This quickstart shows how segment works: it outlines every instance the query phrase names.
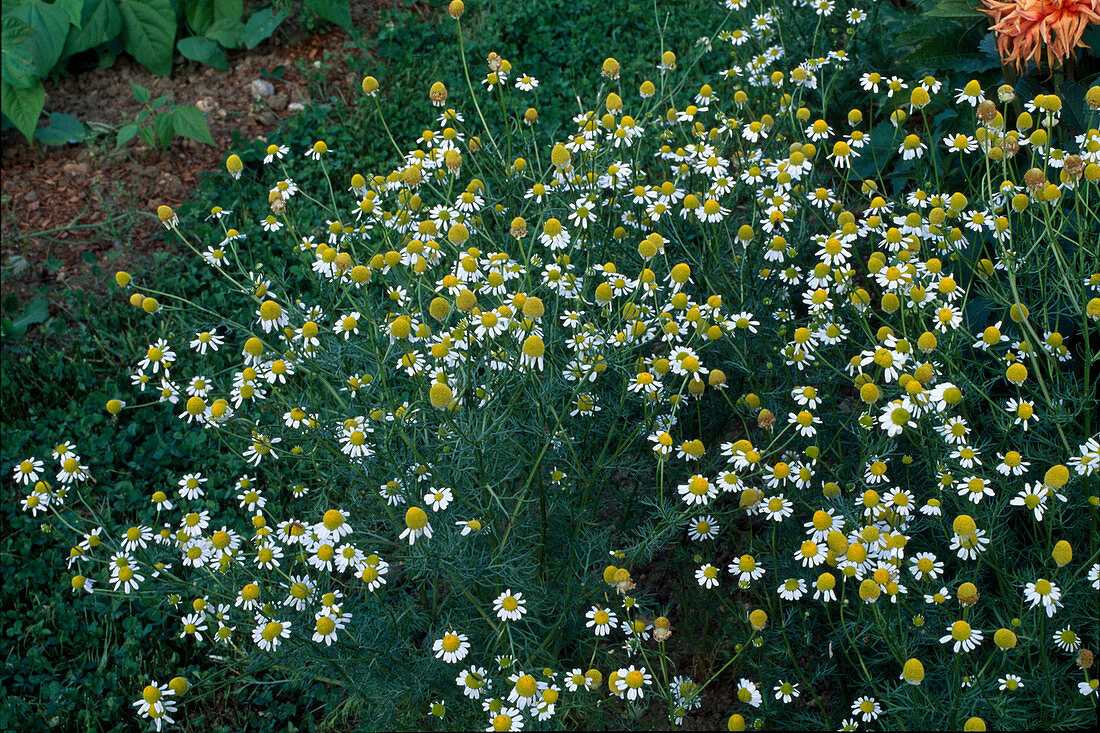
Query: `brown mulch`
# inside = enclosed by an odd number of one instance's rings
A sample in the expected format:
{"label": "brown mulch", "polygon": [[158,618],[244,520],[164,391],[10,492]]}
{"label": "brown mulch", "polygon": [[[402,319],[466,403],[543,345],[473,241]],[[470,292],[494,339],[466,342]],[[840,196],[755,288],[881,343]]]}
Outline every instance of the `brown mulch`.
{"label": "brown mulch", "polygon": [[[352,88],[358,83],[346,66],[345,58],[360,51],[344,46],[350,37],[340,28],[297,38],[290,22],[254,50],[230,52],[228,72],[179,59],[170,77],[157,77],[125,56],[113,66],[47,82],[43,125],[51,112],[68,113],[85,123],[100,123],[116,128],[133,120],[144,107],[133,99],[131,81],[150,90],[152,100],[167,94],[176,105],[196,105],[206,113],[214,146],[176,137],[166,151],[150,148],[137,137],[116,153],[114,133],[103,134],[92,141],[60,147],[30,146],[18,131],[3,131],[0,176],[0,264],[4,271],[4,290],[20,293],[43,286],[96,287],[86,281],[90,267],[84,256],[112,252],[118,266],[147,257],[151,252],[172,248],[152,215],[160,204],[178,205],[196,189],[200,173],[222,168],[234,130],[246,141],[261,138],[278,128],[294,103],[309,105],[312,101],[303,68],[314,73],[320,66],[332,82]],[[378,11],[400,5],[394,0],[362,0],[352,3],[353,21],[363,38],[376,36]],[[262,100],[253,99],[251,82],[265,78],[274,86],[274,95]],[[263,77],[282,65],[286,69],[279,78]],[[74,225],[81,228],[53,231]]]}

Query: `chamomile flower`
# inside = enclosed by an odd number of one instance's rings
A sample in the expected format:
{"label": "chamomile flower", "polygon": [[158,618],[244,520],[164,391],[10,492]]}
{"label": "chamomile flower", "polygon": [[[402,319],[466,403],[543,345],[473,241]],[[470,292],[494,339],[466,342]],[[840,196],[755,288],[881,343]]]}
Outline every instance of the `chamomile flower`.
{"label": "chamomile flower", "polygon": [[960,560],[975,560],[978,556],[989,545],[991,541],[986,530],[977,529],[970,536],[964,536],[957,534],[953,535],[949,546],[952,551],[955,551]]}
{"label": "chamomile flower", "polygon": [[799,405],[811,410],[816,409],[821,403],[821,397],[815,387],[809,386],[800,386],[792,389],[791,396]]}
{"label": "chamomile flower", "polygon": [[962,88],[956,90],[957,94],[956,99],[957,104],[967,103],[975,107],[984,100],[984,95],[980,83],[976,80],[971,80]]}
{"label": "chamomile flower", "polygon": [[539,694],[546,687],[546,683],[538,681],[533,675],[518,671],[509,676],[508,681],[512,683],[513,687],[508,696],[508,702],[515,704],[521,710],[537,705]]}
{"label": "chamomile flower", "polygon": [[788,578],[784,583],[777,588],[778,595],[783,599],[789,601],[798,601],[807,591],[807,587],[805,581],[800,578]]}
{"label": "chamomile flower", "polygon": [[163,339],[159,339],[149,346],[144,357],[138,363],[138,369],[156,374],[163,368],[166,374],[176,359],[176,355],[174,351],[170,349],[168,342]]}
{"label": "chamomile flower", "polygon": [[490,709],[490,725],[486,730],[488,733],[509,731],[513,732],[522,730],[524,722],[520,709],[509,707],[501,707],[494,712]]}
{"label": "chamomile flower", "polygon": [[865,722],[871,722],[877,719],[882,712],[881,705],[874,697],[866,696],[855,699],[851,706],[852,714],[861,718]]}
{"label": "chamomile flower", "polygon": [[424,495],[424,502],[430,506],[432,510],[437,512],[445,510],[453,500],[453,492],[448,486],[431,491]]}
{"label": "chamomile flower", "polygon": [[436,658],[441,658],[447,663],[455,663],[461,661],[468,655],[470,647],[467,636],[449,629],[442,638],[435,640],[433,648]]}
{"label": "chamomile flower", "polygon": [[813,599],[825,602],[835,601],[837,597],[835,592],[836,584],[836,578],[832,573],[826,572],[822,572],[815,581]]}
{"label": "chamomile flower", "polygon": [[898,153],[902,155],[903,160],[911,160],[915,158],[921,158],[928,149],[926,144],[915,134],[909,134],[903,140],[898,149]]}
{"label": "chamomile flower", "polygon": [[764,500],[763,505],[763,510],[766,519],[777,522],[781,522],[785,519],[793,514],[793,502],[787,499],[782,493]]}
{"label": "chamomile flower", "polygon": [[290,637],[292,622],[288,621],[270,620],[261,615],[256,616],[256,625],[253,629],[252,636],[253,641],[262,651],[275,652],[282,642]]}
{"label": "chamomile flower", "polygon": [[494,600],[494,611],[500,620],[505,621],[519,621],[527,613],[526,602],[522,597],[522,593],[518,593],[513,594],[511,590],[507,589]]}
{"label": "chamomile flower", "polygon": [[[970,428],[964,418],[956,416],[948,417],[944,423],[934,426],[935,431],[940,434],[946,443],[950,445],[956,445],[965,444],[970,434]],[[936,399],[934,390],[934,401],[938,403],[940,399]]]}
{"label": "chamomile flower", "polygon": [[367,586],[367,590],[373,592],[386,583],[385,575],[388,573],[389,565],[386,561],[379,558],[377,554],[372,553],[366,557],[360,566],[358,566],[357,573],[359,577]]}
{"label": "chamomile flower", "polygon": [[277,160],[281,160],[289,153],[289,149],[286,145],[271,144],[266,147],[265,156],[262,161],[265,165]]}
{"label": "chamomile flower", "polygon": [[782,700],[785,704],[789,704],[793,699],[799,697],[800,693],[797,683],[793,683],[781,681],[773,688],[776,700]]}
{"label": "chamomile flower", "polygon": [[713,516],[707,515],[692,518],[688,523],[688,530],[689,538],[693,541],[703,541],[713,539],[717,536],[720,528]]}
{"label": "chamomile flower", "polygon": [[1032,609],[1041,604],[1048,617],[1052,617],[1063,605],[1061,601],[1062,592],[1058,586],[1045,579],[1039,579],[1035,581],[1030,581],[1025,585],[1024,594],[1025,601],[1029,602]]}
{"label": "chamomile flower", "polygon": [[1032,423],[1040,421],[1032,402],[1020,400],[1015,398],[1010,398],[1005,405],[1005,409],[1014,419],[1013,424],[1021,426],[1026,433]]}
{"label": "chamomile flower", "polygon": [[593,629],[593,633],[597,636],[606,636],[617,623],[617,619],[614,613],[610,610],[597,606],[593,606],[586,614],[587,621],[586,627]]}
{"label": "chamomile flower", "polygon": [[456,678],[456,684],[463,690],[463,694],[467,697],[475,700],[480,699],[482,692],[491,687],[491,681],[487,676],[487,671],[482,667],[472,666],[459,672]]}
{"label": "chamomile flower", "polygon": [[432,538],[432,529],[427,516],[423,509],[413,506],[406,511],[405,519],[406,529],[402,531],[399,537],[400,540],[408,539],[409,545],[413,545],[419,537],[424,537],[426,540]]}
{"label": "chamomile flower", "polygon": [[212,352],[217,352],[224,343],[224,339],[219,335],[216,328],[212,328],[208,331],[198,332],[189,344],[190,348],[194,349],[199,355],[205,355],[208,350]]}
{"label": "chamomile flower", "polygon": [[620,681],[619,694],[629,701],[641,700],[644,696],[646,686],[652,685],[652,677],[647,671],[645,667],[636,668],[633,664],[628,667],[617,670],[617,674]]}
{"label": "chamomile flower", "polygon": [[268,437],[254,430],[251,439],[251,443],[242,455],[245,460],[253,466],[258,466],[266,457],[274,460],[278,460],[278,455],[274,448],[274,446],[282,441],[282,437]]}
{"label": "chamomile flower", "polygon": [[893,437],[901,435],[906,427],[917,429],[917,425],[913,418],[913,414],[902,400],[895,400],[883,407],[878,419],[880,427],[888,436]]}
{"label": "chamomile flower", "polygon": [[909,564],[910,570],[914,577],[919,581],[930,579],[934,580],[940,577],[943,571],[944,563],[937,558],[933,553],[924,552],[916,554],[910,559]]}
{"label": "chamomile flower", "polygon": [[1025,485],[1010,501],[1010,505],[1021,507],[1031,511],[1036,521],[1042,521],[1046,510],[1046,505],[1048,493],[1040,481],[1030,485]]}
{"label": "chamomile flower", "polygon": [[133,561],[126,557],[116,557],[111,564],[110,582],[114,591],[122,590],[127,595],[132,591],[136,591],[141,583],[145,580],[145,576],[138,573],[133,569]]}
{"label": "chamomile flower", "polygon": [[731,574],[735,576],[740,584],[747,584],[758,579],[764,575],[766,571],[764,567],[758,563],[753,555],[745,554],[740,557],[735,563],[731,563],[727,569]]}
{"label": "chamomile flower", "polygon": [[714,499],[717,495],[717,487],[705,477],[697,474],[691,477],[686,484],[682,484],[678,486],[678,491],[680,495],[689,506],[697,505],[704,506]]}
{"label": "chamomile flower", "polygon": [[977,648],[984,639],[983,631],[973,628],[967,621],[960,620],[947,627],[948,634],[940,638],[940,644],[952,644],[952,652],[957,653],[962,652],[967,653]]}
{"label": "chamomile flower", "polygon": [[950,453],[950,458],[958,462],[961,467],[969,469],[982,465],[979,451],[968,445],[961,445]]}
{"label": "chamomile flower", "polygon": [[523,91],[531,91],[539,86],[539,81],[533,77],[528,75],[524,75],[516,79],[515,87]]}
{"label": "chamomile flower", "polygon": [[711,589],[719,586],[719,569],[713,565],[708,563],[703,565],[695,571],[695,578],[699,585],[706,589]]}
{"label": "chamomile flower", "polygon": [[141,698],[133,703],[139,715],[150,720],[158,732],[161,730],[163,725],[175,722],[171,715],[177,711],[177,705],[172,698],[175,694],[175,690],[171,686],[158,684],[155,680],[143,689]]}
{"label": "chamomile flower", "polygon": [[125,552],[129,553],[137,550],[146,548],[153,538],[153,534],[151,528],[147,526],[139,525],[130,527],[123,533],[120,544]]}
{"label": "chamomile flower", "polygon": [[44,468],[44,461],[32,457],[22,461],[14,467],[13,473],[13,477],[16,482],[26,485],[37,483]]}
{"label": "chamomile flower", "polygon": [[1074,631],[1068,626],[1053,633],[1053,640],[1056,646],[1060,649],[1067,652],[1075,652],[1080,647],[1081,643],[1080,639]]}
{"label": "chamomile flower", "polygon": [[760,707],[762,700],[762,696],[757,685],[747,678],[740,678],[736,686],[735,695],[739,701],[752,707]]}
{"label": "chamomile flower", "polygon": [[799,548],[794,554],[795,560],[799,561],[802,567],[815,567],[826,561],[826,551],[824,547],[811,540],[806,540],[801,544]]}
{"label": "chamomile flower", "polygon": [[1030,462],[1024,460],[1019,452],[1011,450],[1004,454],[997,453],[998,462],[996,469],[999,473],[1005,476],[1013,475],[1018,476],[1024,475],[1030,467]]}
{"label": "chamomile flower", "polygon": [[196,641],[201,641],[203,637],[201,633],[207,630],[205,614],[196,612],[186,615],[180,620],[183,628],[179,638],[185,638],[191,635]]}

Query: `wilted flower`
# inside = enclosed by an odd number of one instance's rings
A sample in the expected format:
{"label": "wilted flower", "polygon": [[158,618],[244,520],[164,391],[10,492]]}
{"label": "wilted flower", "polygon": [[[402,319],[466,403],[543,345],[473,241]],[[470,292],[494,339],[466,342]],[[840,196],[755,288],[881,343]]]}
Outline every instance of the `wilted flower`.
{"label": "wilted flower", "polygon": [[990,17],[993,22],[991,29],[995,32],[998,51],[1005,64],[1013,63],[1019,73],[1023,71],[1028,60],[1040,65],[1042,47],[1045,42],[1047,62],[1050,67],[1061,66],[1077,47],[1087,47],[1081,39],[1089,23],[1100,23],[1100,14],[1096,0],[1016,0],[1009,2],[997,0],[983,0],[984,8],[978,10]]}

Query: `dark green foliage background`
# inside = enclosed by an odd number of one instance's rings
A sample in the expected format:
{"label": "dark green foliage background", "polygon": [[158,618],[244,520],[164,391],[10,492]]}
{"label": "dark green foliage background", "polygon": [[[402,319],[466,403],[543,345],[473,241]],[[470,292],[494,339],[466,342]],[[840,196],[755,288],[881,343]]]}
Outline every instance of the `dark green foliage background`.
{"label": "dark green foliage background", "polygon": [[[18,507],[23,491],[10,480],[10,466],[30,455],[45,459],[50,471],[49,449],[60,439],[75,442],[97,482],[94,489],[120,523],[138,515],[148,505],[151,480],[169,481],[188,470],[214,469],[217,458],[200,433],[187,430],[162,406],[111,418],[103,408],[108,399],[120,396],[133,403],[128,375],[137,356],[158,335],[156,321],[133,309],[113,284],[108,294],[60,289],[45,296],[53,314],[18,338],[5,336],[0,364],[0,466],[4,468],[0,563],[4,597],[0,612],[0,730],[132,730],[136,724],[132,706],[146,680],[202,675],[203,656],[178,637],[178,621],[159,605],[72,593],[65,563],[67,547],[57,532],[42,532],[47,516],[32,517]],[[488,69],[481,62],[493,50],[513,62],[513,75],[527,73],[541,80],[536,97],[542,126],[558,129],[584,106],[594,107],[601,61],[614,55],[623,65],[621,94],[632,96],[643,79],[656,79],[664,14],[691,21],[667,24],[663,43],[686,62],[696,38],[713,30],[722,11],[710,0],[674,0],[655,14],[653,3],[640,0],[618,3],[560,0],[537,3],[510,0],[503,2],[469,2],[465,23],[471,77],[476,85]],[[453,22],[442,10],[425,19],[404,7],[382,13],[379,38],[350,41],[349,46],[370,50],[382,63],[359,71],[377,76],[383,85],[379,105],[401,146],[409,145],[431,121],[426,101],[430,83],[442,79],[457,100],[467,95]],[[229,692],[185,699],[177,718],[183,730],[311,730],[328,725],[340,730],[366,724],[335,688],[319,682],[302,689],[280,681],[278,672],[234,679]],[[378,125],[373,101],[327,80],[323,70],[313,72],[314,99],[321,99],[270,137],[297,150],[324,138],[334,152],[328,161],[339,184],[354,172],[386,172],[398,155]],[[132,273],[143,283],[174,282],[174,292],[202,294],[200,303],[216,312],[230,312],[236,306],[198,258],[160,256],[143,272]],[[199,202],[179,209],[185,227],[202,219],[212,203],[236,200],[237,192],[224,175],[210,175],[195,198]],[[242,181],[243,201],[263,201],[265,188],[247,175]],[[233,150],[258,168],[262,148],[239,139]],[[118,267],[106,259],[92,271],[106,283]],[[11,318],[29,303],[7,303],[4,315]],[[240,212],[242,222],[255,219],[254,212]],[[498,110],[486,107],[491,126]]]}
{"label": "dark green foliage background", "polygon": [[[211,668],[191,643],[178,639],[178,620],[160,605],[71,593],[62,539],[40,529],[48,517],[33,518],[18,507],[23,492],[10,481],[10,466],[29,455],[49,460],[49,448],[60,439],[75,442],[97,482],[93,489],[120,523],[146,509],[151,492],[189,470],[217,471],[218,451],[161,406],[126,413],[117,422],[104,412],[104,403],[115,396],[133,401],[128,373],[140,353],[159,335],[157,321],[132,308],[112,284],[108,294],[66,290],[49,294],[52,314],[19,338],[5,336],[0,364],[0,486],[3,493],[0,559],[4,596],[0,608],[0,730],[129,730],[135,727],[132,702],[149,679],[163,682],[180,673],[197,680]],[[531,97],[545,132],[562,129],[579,110],[596,108],[601,84],[631,100],[644,78],[658,82],[657,63],[662,49],[675,51],[688,80],[675,99],[685,107],[701,82],[721,69],[717,66],[691,67],[696,39],[716,32],[724,12],[716,0],[543,0],[469,1],[463,23],[471,79],[476,86],[486,73],[485,56],[494,51],[513,62],[511,80],[524,73],[537,77],[541,85]],[[386,173],[401,158],[377,122],[377,105],[403,150],[426,128],[436,126],[426,99],[430,85],[439,79],[447,85],[455,107],[471,110],[453,22],[438,3],[426,17],[405,0],[404,6],[380,13],[378,37],[349,40],[347,62],[356,73],[376,75],[383,89],[375,102],[319,70],[308,69],[314,103],[267,140],[287,144],[294,155],[323,138],[333,153],[325,160],[340,191],[352,173]],[[247,730],[347,729],[380,725],[341,689],[322,682],[294,685],[276,670],[253,670],[231,680],[226,688],[185,697],[178,717],[182,730]],[[221,172],[207,177],[193,204],[179,208],[184,229],[194,230],[214,203],[265,201],[267,188],[258,175],[264,145],[237,139],[232,147],[246,162],[246,174],[237,185]],[[214,312],[232,313],[240,306],[197,258],[162,255],[135,276],[140,283],[171,282],[173,292],[190,294]],[[996,72],[983,58],[927,57],[911,68],[884,56],[886,45],[854,48],[861,67],[912,76],[934,70],[953,88],[980,70],[988,82]],[[915,9],[910,3],[874,3],[891,34],[910,27]],[[425,725],[423,711],[391,709],[388,723],[413,728]],[[621,81],[601,80],[598,68],[608,55],[623,63]],[[484,94],[478,98],[492,128],[504,124],[499,108]],[[106,283],[117,268],[105,260],[92,271]],[[316,172],[295,178],[303,188],[325,184]],[[260,212],[241,209],[235,221],[255,222]],[[248,235],[265,242],[257,228]]]}

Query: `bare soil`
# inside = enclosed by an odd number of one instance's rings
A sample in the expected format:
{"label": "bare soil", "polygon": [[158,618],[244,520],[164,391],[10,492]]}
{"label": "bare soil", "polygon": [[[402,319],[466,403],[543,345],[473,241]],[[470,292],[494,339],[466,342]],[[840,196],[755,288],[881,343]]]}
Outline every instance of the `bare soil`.
{"label": "bare soil", "polygon": [[[154,99],[168,94],[175,105],[196,105],[206,113],[214,146],[177,137],[164,152],[146,145],[137,137],[116,153],[114,133],[104,134],[88,142],[60,147],[30,146],[18,131],[4,131],[0,137],[0,211],[0,262],[4,276],[4,289],[19,296],[43,287],[99,288],[89,280],[88,252],[98,257],[111,252],[117,267],[148,260],[150,253],[173,248],[153,215],[160,204],[179,205],[197,186],[200,173],[222,167],[235,131],[246,140],[261,139],[279,127],[283,118],[294,113],[291,104],[312,104],[310,91],[302,70],[321,65],[331,81],[352,86],[359,81],[351,76],[344,59],[362,52],[344,45],[351,39],[341,28],[307,35],[296,31],[293,17],[272,37],[250,51],[230,51],[227,72],[180,59],[169,77],[157,77],[125,56],[109,69],[93,70],[47,82],[44,125],[50,112],[67,113],[79,120],[117,128],[133,120],[144,106],[133,98],[131,82],[147,88]],[[401,5],[395,0],[358,0],[352,3],[353,20],[360,35],[368,40],[377,34],[379,11]],[[251,88],[252,81],[265,78],[275,87],[273,96],[255,100]],[[279,67],[286,68],[279,78],[264,77]]]}

